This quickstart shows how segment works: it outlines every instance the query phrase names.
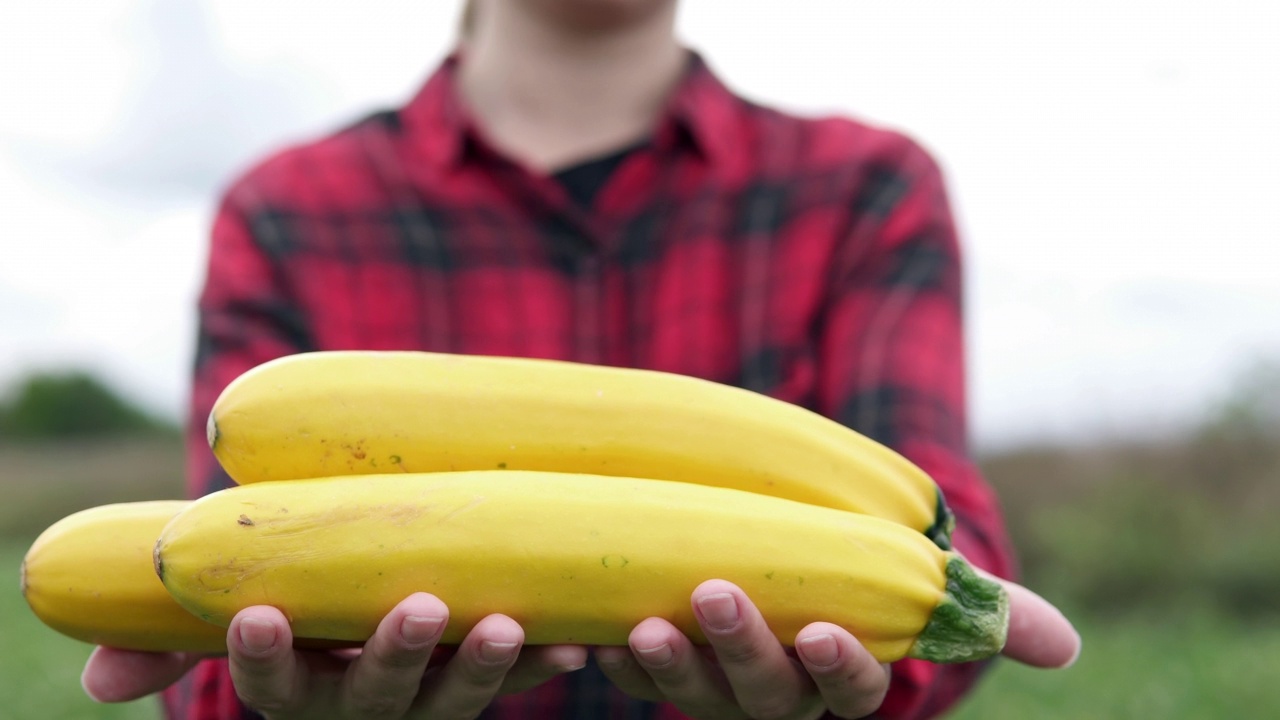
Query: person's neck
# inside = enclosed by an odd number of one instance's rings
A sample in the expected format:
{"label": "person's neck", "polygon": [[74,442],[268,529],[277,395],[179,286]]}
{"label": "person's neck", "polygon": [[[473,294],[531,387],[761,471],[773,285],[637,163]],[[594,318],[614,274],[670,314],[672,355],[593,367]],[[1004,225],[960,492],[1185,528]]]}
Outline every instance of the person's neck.
{"label": "person's neck", "polygon": [[459,86],[463,97],[490,141],[528,167],[547,172],[638,142],[650,134],[665,99],[682,74],[687,54],[675,38],[673,8],[618,30],[585,32],[559,26],[521,10],[521,3],[491,3],[460,52]]}

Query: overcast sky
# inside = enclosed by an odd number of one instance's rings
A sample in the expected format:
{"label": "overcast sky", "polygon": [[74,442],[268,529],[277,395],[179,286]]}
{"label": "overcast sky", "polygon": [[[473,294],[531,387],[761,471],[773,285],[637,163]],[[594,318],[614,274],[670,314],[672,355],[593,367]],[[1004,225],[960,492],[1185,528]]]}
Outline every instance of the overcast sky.
{"label": "overcast sky", "polygon": [[[1280,356],[1280,42],[1280,4],[1269,0],[1076,0],[1072,2],[1010,0],[874,3],[847,0],[684,2],[680,33],[736,91],[802,114],[838,112],[904,130],[932,149],[947,173],[966,248],[972,416],[975,439],[983,446],[1168,427],[1192,421],[1247,365]],[[192,347],[194,304],[213,201],[229,177],[278,144],[324,133],[373,109],[398,104],[413,92],[446,50],[455,24],[458,2],[367,0],[361,3],[121,0],[49,0],[6,7],[0,42],[0,389],[33,367],[91,367],[145,404],[176,417],[181,410]]]}

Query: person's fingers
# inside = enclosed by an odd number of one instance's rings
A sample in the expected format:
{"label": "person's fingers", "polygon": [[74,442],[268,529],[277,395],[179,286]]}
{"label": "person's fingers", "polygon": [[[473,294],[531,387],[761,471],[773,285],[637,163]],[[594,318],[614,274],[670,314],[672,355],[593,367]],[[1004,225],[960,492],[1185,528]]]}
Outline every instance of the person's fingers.
{"label": "person's fingers", "polygon": [[521,649],[515,663],[507,673],[497,691],[499,695],[519,692],[533,688],[560,674],[576,671],[585,667],[588,657],[588,651],[584,646],[568,645],[553,645],[547,646],[525,647]]}
{"label": "person's fingers", "polygon": [[292,634],[287,620],[277,608],[266,606],[255,606],[239,611],[229,626],[227,639],[229,668],[235,690],[244,704],[265,715],[278,714],[302,706],[306,699],[307,665],[301,661],[292,647]]}
{"label": "person's fingers", "polygon": [[880,707],[889,688],[890,672],[888,665],[880,663],[850,634],[838,626],[819,622],[805,627],[796,636],[796,653],[815,683],[828,709],[841,718],[861,718],[873,713]]}
{"label": "person's fingers", "polygon": [[387,614],[344,676],[341,703],[346,717],[371,718],[399,718],[410,707],[417,695],[430,657],[448,620],[448,609],[440,600],[426,593],[415,593],[400,603]]}
{"label": "person's fingers", "polygon": [[81,677],[81,684],[87,695],[97,702],[111,703],[132,701],[163,690],[178,680],[204,657],[196,653],[165,653],[132,651],[100,646],[94,649],[87,661]]}
{"label": "person's fingers", "polygon": [[428,677],[422,685],[417,715],[425,718],[448,717],[472,717],[478,715],[495,697],[502,685],[506,675],[516,661],[524,641],[524,630],[512,619],[503,615],[490,615],[476,624],[459,646],[456,653],[443,668]]}
{"label": "person's fingers", "polygon": [[1052,604],[1034,592],[1020,585],[983,573],[988,577],[993,577],[1005,587],[1010,600],[1008,636],[1002,654],[1009,658],[1033,667],[1050,668],[1063,668],[1072,665],[1079,656],[1082,646],[1081,638],[1070,621]]}
{"label": "person's fingers", "polygon": [[794,714],[807,707],[816,708],[819,698],[813,691],[813,682],[800,664],[791,658],[773,633],[756,607],[736,585],[722,580],[711,580],[703,583],[694,590],[692,598],[694,613],[739,704],[750,717],[782,717]]}
{"label": "person's fingers", "polygon": [[664,694],[657,686],[653,678],[640,664],[631,648],[624,646],[603,646],[593,649],[596,661],[602,672],[619,690],[631,697],[654,702],[660,702],[666,699]]}
{"label": "person's fingers", "polygon": [[683,633],[665,620],[658,618],[649,618],[636,625],[629,637],[629,647],[638,666],[646,672],[663,698],[675,705],[681,712],[692,717],[732,718],[745,716],[725,679]]}

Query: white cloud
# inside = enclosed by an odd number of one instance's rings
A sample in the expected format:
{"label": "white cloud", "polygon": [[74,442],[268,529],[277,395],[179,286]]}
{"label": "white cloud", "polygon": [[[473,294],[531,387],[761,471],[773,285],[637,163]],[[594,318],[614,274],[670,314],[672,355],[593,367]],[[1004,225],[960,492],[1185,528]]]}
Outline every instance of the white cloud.
{"label": "white cloud", "polygon": [[136,3],[131,0],[53,0],[49,2],[9,4],[5,10],[5,20],[0,26],[0,92],[6,101],[0,104],[0,141],[20,138],[24,141],[74,150],[91,148],[106,139],[112,119],[129,101],[129,90],[141,68],[133,63],[134,57],[121,51],[121,37],[125,18]]}

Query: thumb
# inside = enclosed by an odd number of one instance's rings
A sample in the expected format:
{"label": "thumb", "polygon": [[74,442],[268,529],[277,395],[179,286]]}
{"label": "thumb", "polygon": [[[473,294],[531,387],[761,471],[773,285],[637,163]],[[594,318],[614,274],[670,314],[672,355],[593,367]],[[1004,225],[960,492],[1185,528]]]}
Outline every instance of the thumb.
{"label": "thumb", "polygon": [[99,646],[91,653],[81,677],[81,684],[87,695],[97,702],[110,703],[131,701],[161,691],[178,680],[205,656],[197,653],[164,653],[123,650]]}
{"label": "thumb", "polygon": [[1030,666],[1044,668],[1065,668],[1073,664],[1080,654],[1082,645],[1081,637],[1072,624],[1059,609],[1037,594],[1021,585],[988,575],[1003,585],[1009,596],[1009,626],[1007,640],[1002,653],[1006,657]]}

